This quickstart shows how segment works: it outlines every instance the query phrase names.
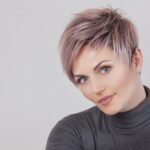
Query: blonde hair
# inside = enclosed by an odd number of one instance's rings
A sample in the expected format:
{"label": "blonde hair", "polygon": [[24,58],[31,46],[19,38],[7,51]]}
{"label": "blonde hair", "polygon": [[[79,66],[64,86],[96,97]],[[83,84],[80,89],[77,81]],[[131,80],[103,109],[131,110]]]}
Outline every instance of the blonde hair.
{"label": "blonde hair", "polygon": [[136,29],[132,22],[128,19],[124,17],[123,17],[122,13],[120,13],[118,9],[108,8],[103,8],[99,9],[89,9],[82,12],[78,14],[77,13],[71,22],[70,22],[64,31],[61,37],[59,45],[60,46],[61,54],[61,59],[64,71],[66,72],[69,78],[74,83],[74,79],[72,71],[72,66],[73,62],[75,59],[81,52],[84,46],[89,46],[99,48],[99,47],[108,46],[113,50],[115,54],[116,54],[124,60],[127,64],[131,64],[132,58],[134,51],[138,46],[138,38]]}

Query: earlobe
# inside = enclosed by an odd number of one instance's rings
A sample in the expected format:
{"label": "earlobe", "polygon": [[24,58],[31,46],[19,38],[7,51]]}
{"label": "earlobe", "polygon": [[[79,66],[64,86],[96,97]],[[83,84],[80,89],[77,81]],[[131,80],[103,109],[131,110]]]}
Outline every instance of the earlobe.
{"label": "earlobe", "polygon": [[136,48],[134,53],[133,56],[133,62],[132,60],[133,66],[134,68],[137,73],[140,73],[142,69],[143,59],[142,53],[140,49],[138,48]]}

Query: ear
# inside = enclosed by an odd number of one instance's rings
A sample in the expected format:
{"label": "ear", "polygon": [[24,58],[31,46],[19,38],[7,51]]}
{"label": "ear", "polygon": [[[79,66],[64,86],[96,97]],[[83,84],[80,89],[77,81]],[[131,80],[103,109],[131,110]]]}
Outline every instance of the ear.
{"label": "ear", "polygon": [[136,48],[134,53],[133,56],[132,61],[132,65],[134,69],[137,73],[141,73],[143,61],[143,56],[141,50],[138,48]]}

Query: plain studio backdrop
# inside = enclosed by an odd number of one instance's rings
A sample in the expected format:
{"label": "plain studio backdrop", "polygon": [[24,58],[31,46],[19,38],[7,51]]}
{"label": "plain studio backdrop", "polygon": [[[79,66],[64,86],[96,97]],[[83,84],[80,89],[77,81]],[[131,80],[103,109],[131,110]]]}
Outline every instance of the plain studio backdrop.
{"label": "plain studio backdrop", "polygon": [[103,7],[111,5],[114,8],[121,8],[125,13],[135,24],[138,30],[140,42],[140,48],[142,49],[144,56],[144,64],[142,72],[142,79],[144,84],[150,86],[150,78],[149,80],[150,72],[149,68],[150,58],[150,44],[149,40],[150,32],[150,21],[149,17],[150,11],[150,5],[149,1],[139,0],[89,0],[54,0],[56,1],[48,0],[1,0],[0,3],[0,150],[44,150],[49,133],[58,120],[69,114],[81,111],[93,106],[93,104],[84,98],[76,88],[72,84],[63,73],[60,61],[58,47],[58,43],[60,36],[68,22],[74,16],[72,15],[86,9]]}

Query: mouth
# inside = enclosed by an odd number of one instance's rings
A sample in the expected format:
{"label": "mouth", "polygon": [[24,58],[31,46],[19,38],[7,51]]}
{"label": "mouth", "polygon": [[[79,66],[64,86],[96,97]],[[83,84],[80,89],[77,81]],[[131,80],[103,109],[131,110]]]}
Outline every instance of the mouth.
{"label": "mouth", "polygon": [[98,103],[102,105],[106,105],[114,98],[112,97],[116,94],[111,94],[113,95],[106,96],[100,99],[99,99]]}

